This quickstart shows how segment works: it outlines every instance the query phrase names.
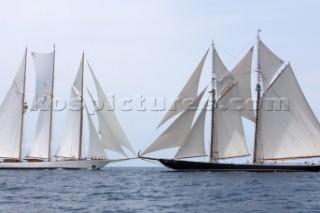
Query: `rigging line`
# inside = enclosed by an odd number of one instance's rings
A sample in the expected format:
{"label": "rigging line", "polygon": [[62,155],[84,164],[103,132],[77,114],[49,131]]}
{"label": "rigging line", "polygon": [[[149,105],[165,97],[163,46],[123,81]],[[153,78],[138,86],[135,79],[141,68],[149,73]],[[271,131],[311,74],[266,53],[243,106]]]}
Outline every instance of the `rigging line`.
{"label": "rigging line", "polygon": [[256,37],[255,37],[246,45],[245,45],[237,55],[237,56],[234,55],[227,50],[222,47],[222,46],[215,44],[215,46],[216,46],[224,52],[228,54],[233,60],[231,63],[232,63],[239,58],[242,52],[250,46],[254,46],[253,45],[256,40]]}

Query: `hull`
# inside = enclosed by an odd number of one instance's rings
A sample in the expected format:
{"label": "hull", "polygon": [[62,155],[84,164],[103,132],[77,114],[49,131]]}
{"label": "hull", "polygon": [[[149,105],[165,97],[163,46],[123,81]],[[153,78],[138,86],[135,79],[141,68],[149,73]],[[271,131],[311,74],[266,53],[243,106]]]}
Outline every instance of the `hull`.
{"label": "hull", "polygon": [[205,171],[224,172],[233,171],[256,172],[320,172],[320,165],[316,165],[290,164],[284,165],[286,164],[259,164],[261,165],[255,164],[232,164],[220,163],[200,162],[184,161],[180,160],[166,159],[157,159],[164,165],[172,169],[180,171]]}
{"label": "hull", "polygon": [[28,170],[37,169],[71,169],[75,170],[80,169],[84,169],[99,170],[112,161],[113,160],[82,160],[80,161],[57,161],[37,162],[22,162],[4,163],[0,163],[0,169],[24,169]]}

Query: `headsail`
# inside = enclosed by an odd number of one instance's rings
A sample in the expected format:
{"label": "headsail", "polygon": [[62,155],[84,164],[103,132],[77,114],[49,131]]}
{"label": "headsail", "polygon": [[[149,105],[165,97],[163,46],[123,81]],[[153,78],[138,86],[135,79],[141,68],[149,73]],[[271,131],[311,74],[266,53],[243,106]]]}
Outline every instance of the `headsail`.
{"label": "headsail", "polygon": [[207,99],[207,101],[203,108],[201,112],[191,129],[189,133],[184,139],[180,148],[176,154],[175,157],[177,159],[195,157],[206,156],[204,140],[204,136],[205,118],[207,109],[208,101]]}
{"label": "headsail", "polygon": [[163,118],[158,126],[158,128],[168,120],[180,112],[187,109],[189,105],[185,104],[184,105],[184,100],[187,99],[196,99],[197,95],[200,78],[204,63],[206,59],[209,49],[205,54],[195,70],[176,99],[177,101],[174,102]]}
{"label": "headsail", "polygon": [[[101,101],[103,101],[103,106],[98,106],[103,109],[97,111],[99,122],[99,132],[102,136],[102,140],[108,148],[121,154],[125,156],[127,155],[125,153],[120,146],[121,145],[128,149],[131,153],[135,155],[135,152],[128,139],[118,119],[117,118],[115,113],[111,110],[112,108],[104,92],[89,63],[87,62],[94,81],[97,92],[98,98]],[[119,147],[116,149],[111,149],[117,146]],[[114,144],[115,146],[110,147]]]}
{"label": "headsail", "polygon": [[82,77],[83,63],[84,58],[83,56],[75,79],[72,85],[67,115],[65,125],[60,143],[58,149],[56,153],[56,157],[71,158],[78,158],[80,147],[79,148],[80,134],[80,125],[81,120],[80,115],[82,108],[82,101],[81,92],[83,84],[81,84],[83,76]]}
{"label": "headsail", "polygon": [[36,128],[35,135],[32,141],[29,146],[29,149],[27,154],[27,158],[41,158],[45,159],[49,158],[49,148],[51,139],[50,134],[51,128],[51,104],[53,92],[53,86],[52,84],[54,64],[54,52],[50,53],[32,53],[35,68],[36,76],[36,89],[35,93],[36,97],[35,101],[34,101],[32,110],[37,110],[32,113],[39,111],[38,118]]}
{"label": "headsail", "polygon": [[0,110],[0,157],[5,158],[19,158],[20,152],[20,143],[22,135],[21,134],[22,121],[23,109],[23,102],[24,90],[23,92],[24,84],[25,73],[26,55],[28,53],[25,53],[16,75],[12,84],[4,100],[1,105]]}
{"label": "headsail", "polygon": [[105,150],[104,152],[104,147],[98,134],[92,120],[87,108],[86,107],[86,111],[88,116],[89,136],[89,137],[88,155],[86,155],[90,158],[95,158],[106,159],[107,157]]}
{"label": "headsail", "polygon": [[199,95],[189,108],[182,112],[176,120],[157,138],[142,154],[143,155],[153,152],[169,148],[172,148],[181,146],[183,142],[183,140],[187,135],[189,133],[196,110],[195,108],[198,106],[201,100],[206,89],[206,87]]}
{"label": "headsail", "polygon": [[[266,91],[262,98],[263,107],[260,111],[261,120],[260,125],[260,138],[263,149],[263,159],[267,160],[297,158],[316,157],[320,157],[320,126],[318,121],[311,109],[297,81],[290,65],[287,65],[277,78]],[[277,108],[276,104],[280,104],[281,109]]]}
{"label": "headsail", "polygon": [[104,120],[103,114],[102,113],[100,109],[100,106],[96,106],[96,104],[97,104],[92,96],[90,91],[87,89],[89,95],[91,100],[92,100],[94,106],[98,108],[95,112],[97,115],[99,123],[99,132],[101,136],[101,141],[104,148],[105,149],[109,150],[114,151],[126,157],[127,157],[126,153],[125,152],[121,146],[117,141],[112,131]]}

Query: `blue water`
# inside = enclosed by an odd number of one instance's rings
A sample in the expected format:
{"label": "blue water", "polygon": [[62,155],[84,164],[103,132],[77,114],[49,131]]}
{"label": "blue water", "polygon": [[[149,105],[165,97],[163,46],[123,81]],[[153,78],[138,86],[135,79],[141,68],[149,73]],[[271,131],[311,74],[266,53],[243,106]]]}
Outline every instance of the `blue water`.
{"label": "blue water", "polygon": [[135,168],[107,167],[101,171],[89,171],[85,170],[79,171],[58,170],[46,171],[0,171],[0,212],[113,212],[195,212],[282,212],[320,212],[320,173],[247,173],[241,172],[223,173],[201,172],[176,172],[163,168]]}

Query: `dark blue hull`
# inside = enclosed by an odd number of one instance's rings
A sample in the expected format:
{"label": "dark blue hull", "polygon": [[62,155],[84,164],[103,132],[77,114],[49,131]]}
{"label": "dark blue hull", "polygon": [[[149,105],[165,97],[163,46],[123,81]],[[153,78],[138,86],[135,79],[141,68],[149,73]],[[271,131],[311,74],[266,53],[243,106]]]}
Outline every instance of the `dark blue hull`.
{"label": "dark blue hull", "polygon": [[196,162],[179,160],[167,159],[157,159],[164,165],[172,169],[180,171],[205,171],[224,172],[233,171],[256,172],[320,172],[320,165],[294,164],[290,165],[282,164],[235,164],[220,163],[202,162]]}

